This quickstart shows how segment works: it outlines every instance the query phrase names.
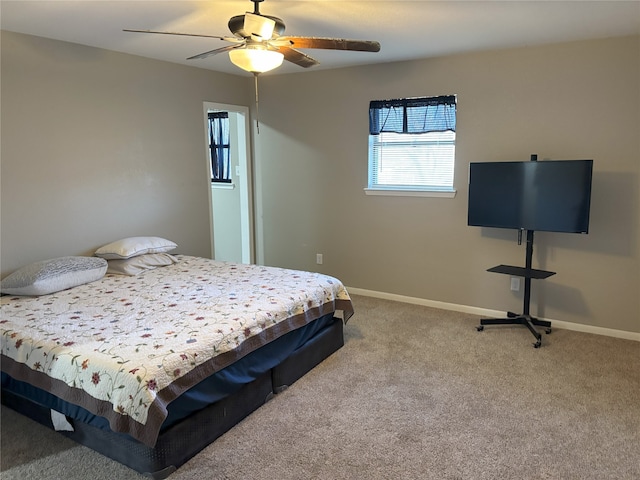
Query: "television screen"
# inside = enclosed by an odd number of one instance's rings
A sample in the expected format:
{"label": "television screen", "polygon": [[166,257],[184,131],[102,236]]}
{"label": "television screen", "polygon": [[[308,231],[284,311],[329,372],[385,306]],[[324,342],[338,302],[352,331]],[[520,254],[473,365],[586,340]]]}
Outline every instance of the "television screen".
{"label": "television screen", "polygon": [[577,233],[588,233],[592,176],[593,160],[497,162],[470,163],[468,209],[468,225],[475,226],[543,231]]}

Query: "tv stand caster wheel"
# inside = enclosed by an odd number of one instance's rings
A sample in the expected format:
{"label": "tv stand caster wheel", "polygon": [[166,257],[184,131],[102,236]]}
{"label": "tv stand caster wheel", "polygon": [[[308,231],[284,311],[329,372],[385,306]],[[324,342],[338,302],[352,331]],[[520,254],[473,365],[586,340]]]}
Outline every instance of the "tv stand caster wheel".
{"label": "tv stand caster wheel", "polygon": [[480,325],[476,327],[477,331],[479,331],[479,332],[484,330],[484,326],[482,325]]}
{"label": "tv stand caster wheel", "polygon": [[551,328],[548,328],[545,330],[546,334],[551,334],[552,330]]}
{"label": "tv stand caster wheel", "polygon": [[538,341],[533,344],[534,348],[539,348],[541,345],[541,340],[539,339]]}

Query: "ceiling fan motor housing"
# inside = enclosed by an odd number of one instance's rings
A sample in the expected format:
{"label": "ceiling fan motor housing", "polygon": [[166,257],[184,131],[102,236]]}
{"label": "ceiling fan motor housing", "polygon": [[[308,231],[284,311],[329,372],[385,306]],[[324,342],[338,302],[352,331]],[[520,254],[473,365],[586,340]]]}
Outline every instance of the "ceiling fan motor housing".
{"label": "ceiling fan motor housing", "polygon": [[[251,36],[254,32],[246,32],[244,29],[245,15],[238,15],[231,18],[228,23],[228,27],[234,36],[242,38],[247,38]],[[273,32],[273,37],[282,36],[285,30],[285,25],[281,18],[273,16],[259,14],[261,16],[272,20],[276,23]]]}

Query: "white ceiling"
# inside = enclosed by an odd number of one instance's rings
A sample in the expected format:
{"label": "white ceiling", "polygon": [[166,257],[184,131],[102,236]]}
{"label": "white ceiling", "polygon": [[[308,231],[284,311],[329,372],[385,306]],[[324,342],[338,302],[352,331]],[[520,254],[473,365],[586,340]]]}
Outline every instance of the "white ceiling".
{"label": "white ceiling", "polygon": [[[380,53],[315,50],[304,51],[321,62],[311,70],[430,57],[472,51],[534,45],[566,41],[627,35],[640,33],[640,0],[568,1],[505,1],[461,1],[457,0],[419,1],[265,0],[260,6],[260,13],[281,18],[286,25],[286,35],[332,37],[380,41]],[[250,0],[202,1],[180,0],[0,0],[0,25],[2,29],[76,43],[234,74],[244,73],[231,64],[226,53],[188,62],[187,57],[226,45],[224,40],[122,32],[123,28],[156,30],[226,36],[230,34],[227,26],[228,18],[254,10]],[[271,75],[306,71],[300,67],[286,62]]]}

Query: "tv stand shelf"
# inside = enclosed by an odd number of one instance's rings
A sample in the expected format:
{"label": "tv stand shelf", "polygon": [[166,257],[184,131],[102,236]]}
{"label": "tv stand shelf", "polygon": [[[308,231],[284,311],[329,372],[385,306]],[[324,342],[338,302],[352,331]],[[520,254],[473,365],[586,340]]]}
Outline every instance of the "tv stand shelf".
{"label": "tv stand shelf", "polygon": [[526,278],[537,279],[545,279],[555,274],[556,272],[534,269],[522,267],[506,265],[499,265],[486,270],[489,272],[504,274]]}

